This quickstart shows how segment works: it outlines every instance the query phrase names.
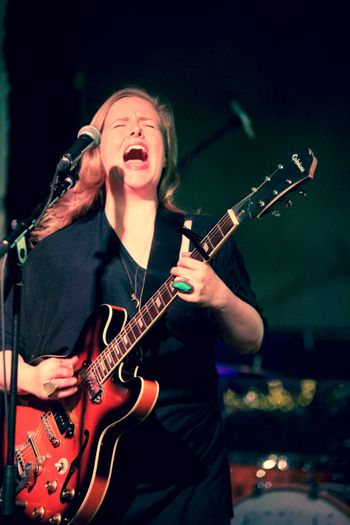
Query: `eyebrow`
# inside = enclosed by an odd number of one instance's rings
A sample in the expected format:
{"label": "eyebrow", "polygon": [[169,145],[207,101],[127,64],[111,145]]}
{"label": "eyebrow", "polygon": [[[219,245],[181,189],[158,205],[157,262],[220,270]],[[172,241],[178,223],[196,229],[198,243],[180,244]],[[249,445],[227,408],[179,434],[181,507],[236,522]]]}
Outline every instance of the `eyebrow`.
{"label": "eyebrow", "polygon": [[[117,118],[111,123],[113,124],[118,121],[128,122],[127,121],[131,118],[129,117],[119,117],[121,118]],[[148,121],[157,122],[156,120],[150,117],[139,117],[139,119],[137,120],[144,121]]]}

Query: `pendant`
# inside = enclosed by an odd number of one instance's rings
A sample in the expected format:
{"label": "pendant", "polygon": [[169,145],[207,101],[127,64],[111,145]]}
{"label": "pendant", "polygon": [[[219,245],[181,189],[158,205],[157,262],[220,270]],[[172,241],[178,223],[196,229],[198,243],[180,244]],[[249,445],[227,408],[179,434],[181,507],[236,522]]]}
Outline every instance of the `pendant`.
{"label": "pendant", "polygon": [[140,306],[140,302],[135,293],[132,293],[131,298],[133,299],[131,300],[135,302],[135,305],[138,310]]}

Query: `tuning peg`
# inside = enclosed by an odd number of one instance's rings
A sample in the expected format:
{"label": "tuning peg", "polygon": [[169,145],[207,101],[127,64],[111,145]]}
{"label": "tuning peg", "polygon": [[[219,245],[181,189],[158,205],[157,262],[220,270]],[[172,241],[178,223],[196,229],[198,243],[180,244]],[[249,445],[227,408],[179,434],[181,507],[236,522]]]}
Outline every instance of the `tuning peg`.
{"label": "tuning peg", "polygon": [[301,196],[305,197],[307,196],[307,192],[305,190],[301,189],[300,188],[298,192]]}
{"label": "tuning peg", "polygon": [[272,213],[272,216],[275,218],[279,218],[281,215],[280,211],[276,210],[275,209]]}

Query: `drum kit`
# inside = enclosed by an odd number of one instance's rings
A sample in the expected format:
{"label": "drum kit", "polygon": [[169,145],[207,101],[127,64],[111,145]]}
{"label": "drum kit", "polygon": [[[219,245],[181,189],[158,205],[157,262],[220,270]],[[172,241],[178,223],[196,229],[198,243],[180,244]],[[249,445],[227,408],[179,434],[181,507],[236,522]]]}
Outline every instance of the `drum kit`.
{"label": "drum kit", "polygon": [[270,371],[244,366],[228,366],[218,364],[222,405],[230,463],[234,517],[231,525],[350,525],[350,425],[349,421],[350,397],[350,381],[323,380],[287,378]]}

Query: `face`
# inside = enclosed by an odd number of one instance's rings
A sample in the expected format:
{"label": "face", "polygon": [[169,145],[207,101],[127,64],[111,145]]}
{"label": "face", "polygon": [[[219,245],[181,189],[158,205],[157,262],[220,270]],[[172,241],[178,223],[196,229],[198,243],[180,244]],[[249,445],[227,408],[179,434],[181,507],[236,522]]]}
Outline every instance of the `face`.
{"label": "face", "polygon": [[158,113],[151,103],[139,97],[125,97],[114,103],[106,117],[102,134],[100,150],[101,160],[107,175],[107,189],[120,191],[122,187],[124,192],[133,192],[145,197],[157,195],[157,188],[165,162],[163,141]]}

